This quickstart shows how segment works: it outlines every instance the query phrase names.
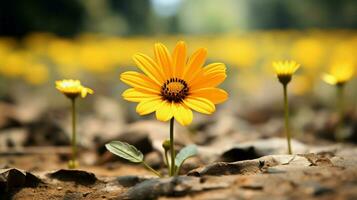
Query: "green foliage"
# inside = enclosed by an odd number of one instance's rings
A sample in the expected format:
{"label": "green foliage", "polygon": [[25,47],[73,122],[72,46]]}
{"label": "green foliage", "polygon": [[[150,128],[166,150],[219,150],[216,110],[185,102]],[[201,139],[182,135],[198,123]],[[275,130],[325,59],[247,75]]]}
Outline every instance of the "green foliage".
{"label": "green foliage", "polygon": [[196,145],[189,145],[185,147],[176,155],[175,162],[176,173],[177,175],[180,169],[180,168],[186,159],[187,159],[194,156],[198,153]]}
{"label": "green foliage", "polygon": [[[107,150],[116,155],[122,158],[132,162],[135,163],[140,163],[142,164],[151,171],[157,175],[157,176],[162,177],[160,173],[153,169],[148,165],[144,162],[144,155],[136,148],[134,146],[124,142],[118,141],[113,141],[107,144],[104,146],[108,149]],[[177,175],[179,172],[180,168],[186,159],[187,159],[196,155],[197,155],[197,149],[196,145],[190,145],[185,147],[179,152],[175,158],[175,170],[174,174]]]}
{"label": "green foliage", "polygon": [[134,146],[124,142],[118,141],[113,141],[105,145],[108,151],[122,158],[135,163],[141,163],[144,161],[144,157],[142,153],[136,148]]}

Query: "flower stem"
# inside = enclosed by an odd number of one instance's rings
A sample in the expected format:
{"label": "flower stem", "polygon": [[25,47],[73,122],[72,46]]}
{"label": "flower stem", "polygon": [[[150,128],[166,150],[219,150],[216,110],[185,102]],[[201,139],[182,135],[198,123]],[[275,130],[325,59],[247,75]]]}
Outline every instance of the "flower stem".
{"label": "flower stem", "polygon": [[72,148],[72,161],[70,163],[69,168],[72,169],[76,168],[76,160],[77,154],[76,137],[76,109],[75,98],[71,98],[72,104],[72,138],[71,142]]}
{"label": "flower stem", "polygon": [[344,86],[342,85],[340,86],[338,86],[337,89],[338,106],[338,110],[340,119],[340,123],[343,119],[344,111]]}
{"label": "flower stem", "polygon": [[337,109],[339,117],[339,120],[337,126],[335,135],[335,139],[340,142],[343,142],[343,136],[340,131],[341,131],[343,126],[344,110],[344,85],[338,85],[337,88]]}
{"label": "flower stem", "polygon": [[159,177],[160,177],[161,179],[162,175],[147,164],[148,163],[142,162],[143,165],[148,169]]}
{"label": "flower stem", "polygon": [[284,104],[285,120],[285,130],[287,139],[288,149],[288,153],[291,154],[292,154],[291,143],[291,135],[290,131],[289,114],[289,108],[288,101],[287,88],[287,84],[283,84],[284,96]]}
{"label": "flower stem", "polygon": [[170,145],[171,161],[170,165],[171,169],[169,170],[170,172],[170,176],[174,176],[175,172],[175,158],[174,141],[174,118],[171,118],[170,123]]}
{"label": "flower stem", "polygon": [[168,152],[166,149],[164,155],[165,153],[164,157],[165,155],[165,159],[166,165],[169,171],[171,170],[169,161],[168,156]]}

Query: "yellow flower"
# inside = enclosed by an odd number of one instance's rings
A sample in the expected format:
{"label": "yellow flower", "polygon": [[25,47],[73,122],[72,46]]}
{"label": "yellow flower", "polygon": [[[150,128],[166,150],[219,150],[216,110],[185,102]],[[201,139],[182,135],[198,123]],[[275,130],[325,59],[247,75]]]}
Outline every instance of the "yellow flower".
{"label": "yellow flower", "polygon": [[326,52],[327,47],[324,47],[324,44],[320,37],[316,36],[311,36],[313,37],[303,37],[293,42],[291,52],[291,56],[299,61],[305,68],[309,68],[309,73],[313,69],[318,69],[324,59]]}
{"label": "yellow flower", "polygon": [[40,63],[33,63],[24,70],[24,79],[29,83],[33,85],[39,85],[44,83],[48,81],[49,72],[48,67]]}
{"label": "yellow flower", "polygon": [[332,66],[329,73],[327,73],[323,74],[322,79],[327,83],[333,85],[343,85],[353,77],[355,69],[352,63],[338,63],[340,64],[336,64],[332,65]]}
{"label": "yellow flower", "polygon": [[57,89],[68,97],[71,98],[75,98],[80,94],[82,98],[86,97],[87,94],[92,94],[94,93],[92,89],[88,88],[83,86],[79,80],[65,79],[64,80],[56,81],[56,87]]}
{"label": "yellow flower", "polygon": [[294,61],[284,61],[286,62],[280,61],[276,61],[278,62],[273,62],[273,66],[275,70],[275,72],[279,80],[282,84],[286,84],[290,82],[292,76],[295,72],[300,66],[300,64],[298,64]]}
{"label": "yellow flower", "polygon": [[212,114],[215,110],[215,104],[221,103],[227,99],[228,95],[225,91],[216,87],[226,79],[226,66],[222,63],[213,63],[203,67],[207,55],[207,51],[204,47],[199,49],[187,60],[186,56],[187,51],[185,42],[181,41],[177,43],[172,56],[164,45],[160,43],[155,44],[154,48],[155,60],[143,54],[137,54],[132,57],[136,64],[144,73],[144,74],[133,71],[123,72],[119,78],[125,83],[133,87],[125,91],[122,95],[126,100],[134,102],[139,102],[135,110],[141,115],[149,114],[156,111],[156,118],[161,121],[167,121],[174,117],[181,125],[187,125],[192,122],[193,116],[191,109],[204,114]]}

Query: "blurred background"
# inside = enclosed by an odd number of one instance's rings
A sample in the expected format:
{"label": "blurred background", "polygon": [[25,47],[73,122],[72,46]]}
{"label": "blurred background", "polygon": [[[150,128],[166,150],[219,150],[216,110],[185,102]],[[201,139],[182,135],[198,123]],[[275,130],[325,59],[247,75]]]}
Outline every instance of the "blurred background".
{"label": "blurred background", "polygon": [[[200,47],[206,47],[208,51],[208,62],[224,62],[228,69],[228,78],[221,87],[229,91],[230,99],[224,104],[218,106],[218,111],[211,117],[195,114],[194,122],[188,129],[195,143],[205,144],[215,138],[236,133],[238,143],[253,137],[282,136],[283,124],[282,89],[275,76],[271,62],[277,60],[293,59],[302,65],[289,87],[294,133],[296,137],[308,142],[318,134],[324,139],[333,140],[331,125],[335,120],[335,88],[323,82],[320,77],[332,64],[349,62],[356,66],[357,44],[357,1],[353,0],[219,0],[146,0],[29,0],[25,1],[15,0],[0,2],[0,82],[1,114],[0,123],[2,148],[25,145],[61,145],[69,143],[69,101],[54,88],[54,80],[66,78],[80,79],[84,85],[94,89],[95,94],[79,101],[79,129],[81,146],[87,147],[114,137],[126,127],[138,121],[153,119],[153,116],[138,116],[135,112],[135,104],[126,102],[121,97],[121,92],[128,88],[118,78],[121,72],[135,69],[131,56],[135,53],[140,52],[153,56],[152,48],[155,42],[161,42],[167,45],[171,51],[178,40],[186,40],[190,54]],[[356,79],[346,85],[346,123],[350,124],[349,141],[356,141],[356,124],[354,118],[357,109],[356,98]],[[13,129],[24,131],[15,133],[8,131]],[[199,133],[207,134],[202,139]]]}

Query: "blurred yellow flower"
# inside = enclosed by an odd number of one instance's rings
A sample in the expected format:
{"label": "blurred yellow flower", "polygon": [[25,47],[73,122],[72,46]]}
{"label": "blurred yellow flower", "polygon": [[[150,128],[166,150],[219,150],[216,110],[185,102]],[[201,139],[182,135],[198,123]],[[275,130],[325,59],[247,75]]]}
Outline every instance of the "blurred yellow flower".
{"label": "blurred yellow flower", "polygon": [[35,85],[39,85],[44,83],[49,80],[48,79],[49,74],[47,66],[44,65],[39,63],[35,63],[27,67],[25,71],[24,69],[24,79],[30,84]]}
{"label": "blurred yellow flower", "polygon": [[228,96],[227,92],[216,87],[226,79],[226,66],[222,63],[213,63],[203,67],[207,55],[207,51],[204,47],[199,49],[186,61],[187,51],[185,42],[181,41],[176,44],[172,57],[165,45],[157,42],[154,47],[155,60],[143,54],[137,54],[132,57],[136,64],[144,73],[144,74],[133,71],[123,72],[119,78],[125,83],[133,87],[124,91],[123,96],[126,100],[139,103],[135,110],[141,115],[149,114],[156,111],[156,118],[161,121],[167,121],[173,118],[183,125],[187,125],[192,122],[193,116],[191,109],[206,114],[212,114],[215,110],[215,105],[224,102]]}
{"label": "blurred yellow flower", "polygon": [[35,32],[37,33],[32,33],[26,36],[24,39],[23,43],[26,48],[34,54],[37,55],[41,56],[46,55],[48,47],[48,44],[53,40],[55,36],[53,34],[49,33],[39,32]]}
{"label": "blurred yellow flower", "polygon": [[[207,39],[203,44],[209,44],[210,49],[212,49],[212,53],[210,53],[212,57],[225,60],[227,62],[231,63],[231,66],[242,68],[247,68],[251,67],[255,65],[258,59],[258,52],[253,39],[246,37],[239,38],[235,36],[225,36],[217,39],[216,38],[212,38]],[[197,38],[192,42],[197,44]]]}
{"label": "blurred yellow flower", "polygon": [[73,66],[79,65],[78,64],[78,46],[72,41],[68,39],[55,39],[49,43],[48,50],[48,56],[55,64],[59,66],[59,70],[60,69],[64,66],[72,66],[69,68],[74,68]]}
{"label": "blurred yellow flower", "polygon": [[340,63],[340,61],[344,61],[342,62],[347,63],[353,64],[351,63],[356,63],[356,54],[355,45],[352,40],[347,40],[342,42],[341,42],[335,46],[332,50],[331,54],[330,63]]}
{"label": "blurred yellow flower", "polygon": [[79,47],[78,58],[80,63],[83,68],[95,73],[101,73],[114,71],[111,69],[114,67],[115,61],[108,51],[110,50],[110,49],[102,44],[98,43],[91,42],[87,42]]}
{"label": "blurred yellow flower", "polygon": [[94,93],[92,89],[88,88],[83,86],[79,80],[65,79],[64,80],[56,81],[56,88],[65,95],[70,98],[75,98],[80,94],[82,98],[86,97],[87,94],[92,94]]}
{"label": "blurred yellow flower", "polygon": [[16,41],[14,39],[8,38],[1,38],[0,36],[0,64],[2,63],[13,50],[16,45]]}
{"label": "blurred yellow flower", "polygon": [[0,69],[0,73],[8,77],[15,78],[15,77],[19,77],[24,74],[24,70],[26,67],[27,66],[29,57],[27,53],[23,51],[15,51],[13,52],[12,52],[4,59],[2,68],[1,66]]}
{"label": "blurred yellow flower", "polygon": [[334,63],[330,69],[329,73],[327,73],[323,74],[322,79],[327,83],[333,85],[343,85],[352,78],[355,72],[355,69],[352,63],[336,63],[335,65]]}
{"label": "blurred yellow flower", "polygon": [[290,82],[292,76],[295,72],[300,66],[300,64],[298,64],[294,61],[276,61],[278,62],[273,62],[273,66],[275,70],[275,72],[279,80],[282,84],[286,84]]}
{"label": "blurred yellow flower", "polygon": [[319,35],[312,37],[308,37],[306,38],[304,37],[298,40],[294,41],[291,51],[291,56],[297,60],[305,67],[307,67],[311,69],[316,69],[320,67],[321,63],[324,59],[325,53],[325,49],[322,42],[321,43],[321,38],[317,37]]}

